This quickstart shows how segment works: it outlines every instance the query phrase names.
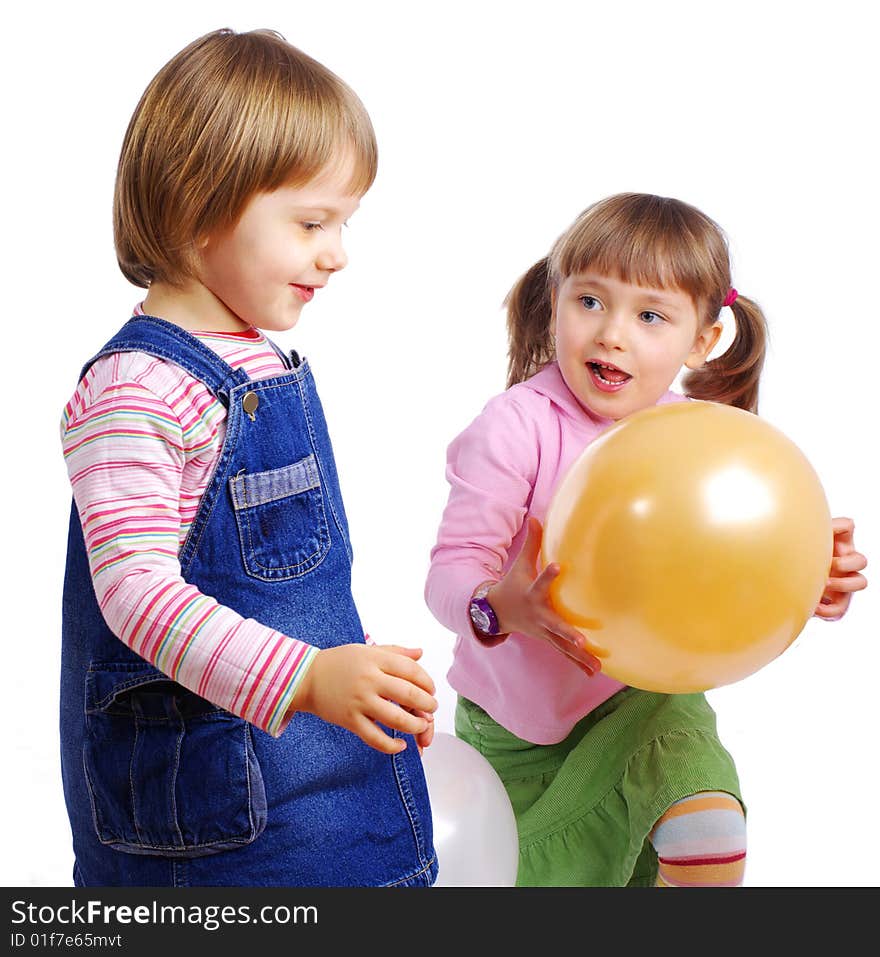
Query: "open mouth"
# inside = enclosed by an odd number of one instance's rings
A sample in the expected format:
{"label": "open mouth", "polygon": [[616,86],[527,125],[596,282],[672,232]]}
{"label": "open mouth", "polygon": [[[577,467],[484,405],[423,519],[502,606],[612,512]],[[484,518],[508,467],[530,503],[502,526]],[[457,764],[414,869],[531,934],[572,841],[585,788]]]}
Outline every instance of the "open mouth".
{"label": "open mouth", "polygon": [[588,361],[587,366],[593,381],[602,391],[611,392],[617,391],[628,383],[633,376],[611,364],[594,361]]}

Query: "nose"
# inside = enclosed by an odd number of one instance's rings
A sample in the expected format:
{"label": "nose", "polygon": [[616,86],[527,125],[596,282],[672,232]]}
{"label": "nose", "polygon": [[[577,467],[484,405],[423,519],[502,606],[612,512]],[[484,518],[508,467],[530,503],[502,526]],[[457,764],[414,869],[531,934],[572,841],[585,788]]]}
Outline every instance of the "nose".
{"label": "nose", "polygon": [[624,350],[626,345],[625,318],[623,314],[608,310],[604,315],[596,330],[595,337],[596,344],[611,350]]}
{"label": "nose", "polygon": [[322,245],[316,258],[316,266],[323,271],[334,272],[342,269],[348,264],[348,258],[343,247],[341,232],[335,231],[329,231],[325,234],[326,240]]}

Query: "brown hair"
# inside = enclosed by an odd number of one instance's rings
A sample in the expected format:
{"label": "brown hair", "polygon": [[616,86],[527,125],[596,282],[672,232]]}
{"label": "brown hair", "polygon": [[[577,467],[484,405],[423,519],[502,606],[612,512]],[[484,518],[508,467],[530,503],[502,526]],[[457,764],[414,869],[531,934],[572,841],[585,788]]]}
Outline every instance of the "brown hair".
{"label": "brown hair", "polygon": [[376,176],[377,150],[373,127],[364,106],[351,89],[331,71],[290,44],[278,33],[264,29],[240,34],[222,28],[195,40],[168,62],[149,83],[129,123],[119,159],[114,199],[114,234],[117,259],[124,275],[137,286],[146,287],[156,279],[176,284],[193,275],[196,243],[214,231],[234,225],[254,193],[304,184],[350,148],[355,158],[351,189],[354,194],[365,193]]}
{"label": "brown hair", "polygon": [[[534,265],[518,280],[505,299],[509,345],[508,387],[533,375],[556,357],[551,329],[552,293],[568,275],[591,270],[637,284],[681,289],[691,297],[705,327],[714,323],[732,284],[727,241],[719,226],[697,209],[678,200],[646,194],[624,193],[606,198],[586,209],[554,244],[548,256]],[[724,354],[685,374],[682,383],[685,393],[693,398],[720,402],[757,412],[759,379],[766,349],[766,321],[757,303],[739,295],[731,307],[736,321],[736,336]]]}

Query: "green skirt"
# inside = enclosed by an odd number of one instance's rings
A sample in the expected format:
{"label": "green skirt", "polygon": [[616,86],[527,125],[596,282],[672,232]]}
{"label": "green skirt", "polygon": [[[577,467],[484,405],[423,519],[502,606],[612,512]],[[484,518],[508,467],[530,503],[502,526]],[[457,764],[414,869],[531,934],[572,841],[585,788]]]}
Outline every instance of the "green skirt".
{"label": "green skirt", "polygon": [[474,703],[459,696],[455,719],[455,734],[482,753],[495,769],[507,789],[517,821],[520,849],[517,886],[651,886],[656,881],[657,857],[648,837],[658,818],[676,801],[701,791],[717,790],[732,793],[742,803],[735,763],[718,738],[714,712],[703,694],[666,695],[625,688],[579,721],[564,740],[554,745],[535,745],[511,734]]}

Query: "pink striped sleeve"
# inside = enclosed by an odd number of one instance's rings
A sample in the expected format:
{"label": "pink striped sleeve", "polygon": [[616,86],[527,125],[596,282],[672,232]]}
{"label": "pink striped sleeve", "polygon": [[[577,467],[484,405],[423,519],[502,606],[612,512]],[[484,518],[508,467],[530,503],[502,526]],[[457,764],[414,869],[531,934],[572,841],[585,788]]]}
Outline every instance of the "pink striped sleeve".
{"label": "pink striped sleeve", "polygon": [[239,615],[183,580],[178,555],[222,441],[225,422],[222,408],[203,386],[177,368],[146,356],[130,356],[99,359],[63,413],[62,438],[66,463],[83,529],[96,594],[108,626],[126,645],[182,685],[277,737],[286,728],[294,695],[318,649]]}

